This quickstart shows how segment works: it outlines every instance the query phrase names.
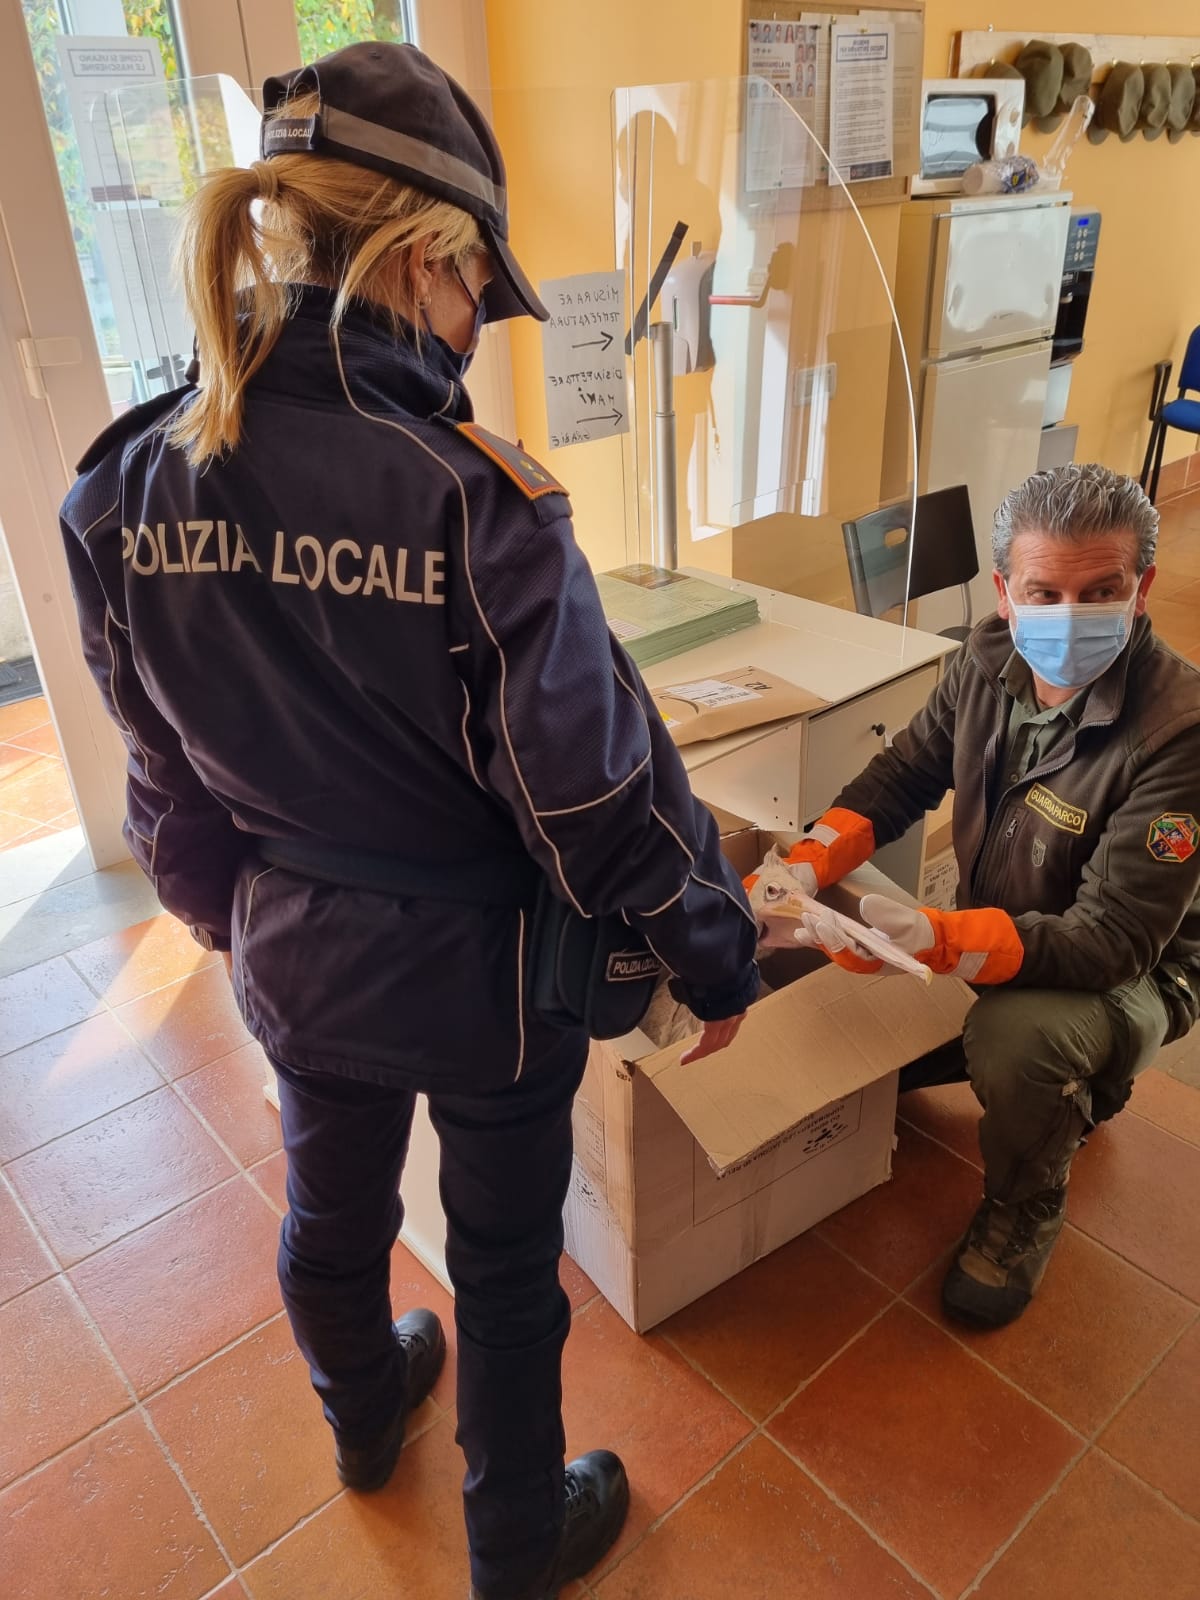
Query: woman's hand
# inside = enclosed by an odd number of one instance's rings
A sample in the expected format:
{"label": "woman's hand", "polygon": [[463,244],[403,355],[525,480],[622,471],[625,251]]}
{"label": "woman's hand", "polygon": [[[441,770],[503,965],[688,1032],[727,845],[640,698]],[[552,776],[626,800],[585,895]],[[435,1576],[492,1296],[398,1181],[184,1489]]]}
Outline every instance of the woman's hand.
{"label": "woman's hand", "polygon": [[716,1022],[704,1023],[700,1039],[692,1048],[681,1056],[681,1064],[687,1064],[717,1052],[732,1044],[745,1018],[746,1012],[735,1017]]}

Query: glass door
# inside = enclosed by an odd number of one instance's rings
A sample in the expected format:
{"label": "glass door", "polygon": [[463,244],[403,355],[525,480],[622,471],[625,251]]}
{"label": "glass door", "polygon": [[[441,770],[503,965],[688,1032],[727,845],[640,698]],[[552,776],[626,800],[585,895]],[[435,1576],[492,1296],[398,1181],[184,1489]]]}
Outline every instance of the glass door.
{"label": "glass door", "polygon": [[95,863],[103,866],[123,859],[124,753],[82,661],[56,513],[77,461],[100,429],[144,391],[144,376],[133,360],[129,308],[122,302],[117,221],[134,198],[106,143],[97,105],[117,81],[164,81],[179,70],[179,47],[173,12],[154,13],[119,0],[23,0],[0,7],[0,140],[8,154],[0,179],[0,519],[4,552],[0,580],[5,676],[18,680],[0,688],[0,730],[36,714],[37,769],[18,771],[0,794],[0,807],[17,847],[49,832],[71,833],[76,809]]}
{"label": "glass door", "polygon": [[[253,92],[266,76],[351,42],[416,39],[483,99],[487,82],[483,0],[164,0],[9,0],[0,6],[0,143],[21,158],[0,163],[0,570],[0,668],[9,697],[29,697],[10,720],[44,715],[35,737],[49,747],[43,761],[63,759],[71,791],[57,787],[54,817],[13,810],[6,826],[4,793],[0,792],[0,834],[21,841],[73,822],[72,799],[97,866],[124,860],[124,752],[83,665],[56,512],[83,452],[115,414],[180,382],[192,341],[178,302],[166,290],[163,268],[178,202],[215,158],[196,163],[182,145],[159,172],[151,169],[111,107],[153,103],[162,125],[194,122],[197,108],[188,78],[218,74]],[[482,419],[510,434],[511,382],[499,347],[479,364],[476,386]],[[6,688],[0,680],[0,745]],[[28,705],[41,691],[47,704]]]}
{"label": "glass door", "polygon": [[172,0],[20,0],[35,71],[92,326],[114,415],[149,396],[160,374],[156,360],[143,358],[139,324],[145,313],[132,292],[128,258],[131,214],[141,204],[129,173],[115,152],[104,110],[104,95],[125,86],[161,83],[181,76],[180,37]]}

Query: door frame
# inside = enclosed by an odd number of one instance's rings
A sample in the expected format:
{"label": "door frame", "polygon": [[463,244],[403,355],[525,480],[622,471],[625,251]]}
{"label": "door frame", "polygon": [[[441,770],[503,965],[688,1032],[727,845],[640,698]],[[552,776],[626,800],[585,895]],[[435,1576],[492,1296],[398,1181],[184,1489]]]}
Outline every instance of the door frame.
{"label": "door frame", "polygon": [[[0,146],[21,156],[0,164],[0,517],[39,672],[64,758],[86,841],[96,867],[110,866],[128,856],[123,837],[125,752],[82,658],[66,560],[58,528],[58,508],[74,476],[73,467],[97,433],[112,420],[112,412],[48,131],[19,0],[0,0]],[[40,353],[47,365],[26,364]]]}

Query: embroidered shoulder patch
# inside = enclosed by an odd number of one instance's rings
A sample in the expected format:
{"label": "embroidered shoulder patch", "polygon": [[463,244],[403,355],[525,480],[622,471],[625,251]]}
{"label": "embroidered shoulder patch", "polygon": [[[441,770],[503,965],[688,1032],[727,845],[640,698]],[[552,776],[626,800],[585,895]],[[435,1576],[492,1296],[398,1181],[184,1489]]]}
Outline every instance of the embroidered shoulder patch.
{"label": "embroidered shoulder patch", "polygon": [[1165,813],[1150,823],[1147,840],[1147,850],[1157,860],[1168,863],[1182,863],[1191,857],[1200,845],[1200,825],[1192,814],[1185,813]]}
{"label": "embroidered shoulder patch", "polygon": [[1042,784],[1034,784],[1025,797],[1025,804],[1058,829],[1077,835],[1082,835],[1088,820],[1088,811],[1062,800]]}
{"label": "embroidered shoulder patch", "polygon": [[531,501],[550,494],[567,494],[565,487],[521,449],[491,433],[474,423],[459,423],[456,430],[497,465],[522,492]]}

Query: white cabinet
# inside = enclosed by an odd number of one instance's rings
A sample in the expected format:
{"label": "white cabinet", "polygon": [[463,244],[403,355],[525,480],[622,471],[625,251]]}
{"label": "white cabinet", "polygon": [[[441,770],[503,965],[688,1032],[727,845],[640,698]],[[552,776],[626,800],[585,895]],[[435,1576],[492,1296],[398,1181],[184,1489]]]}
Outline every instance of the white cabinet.
{"label": "white cabinet", "polygon": [[1050,335],[1056,322],[1069,216],[1065,203],[1020,205],[1007,200],[993,209],[947,209],[933,202],[938,213],[927,359],[940,360],[965,352],[1015,343]]}
{"label": "white cabinet", "polygon": [[[1037,470],[1051,354],[1050,342],[1046,341],[961,358],[925,369],[920,428],[920,492],[966,483],[969,491],[981,572],[970,587],[976,620],[995,610],[995,590],[992,582],[991,529],[995,510],[1008,492]],[[958,591],[943,591],[918,602],[921,628],[936,631],[962,622],[962,606]]]}
{"label": "white cabinet", "polygon": [[802,818],[806,824],[827,810],[840,790],[853,780],[896,732],[904,727],[926,702],[938,682],[938,667],[931,664],[833,709],[815,714],[807,722],[803,788]]}

